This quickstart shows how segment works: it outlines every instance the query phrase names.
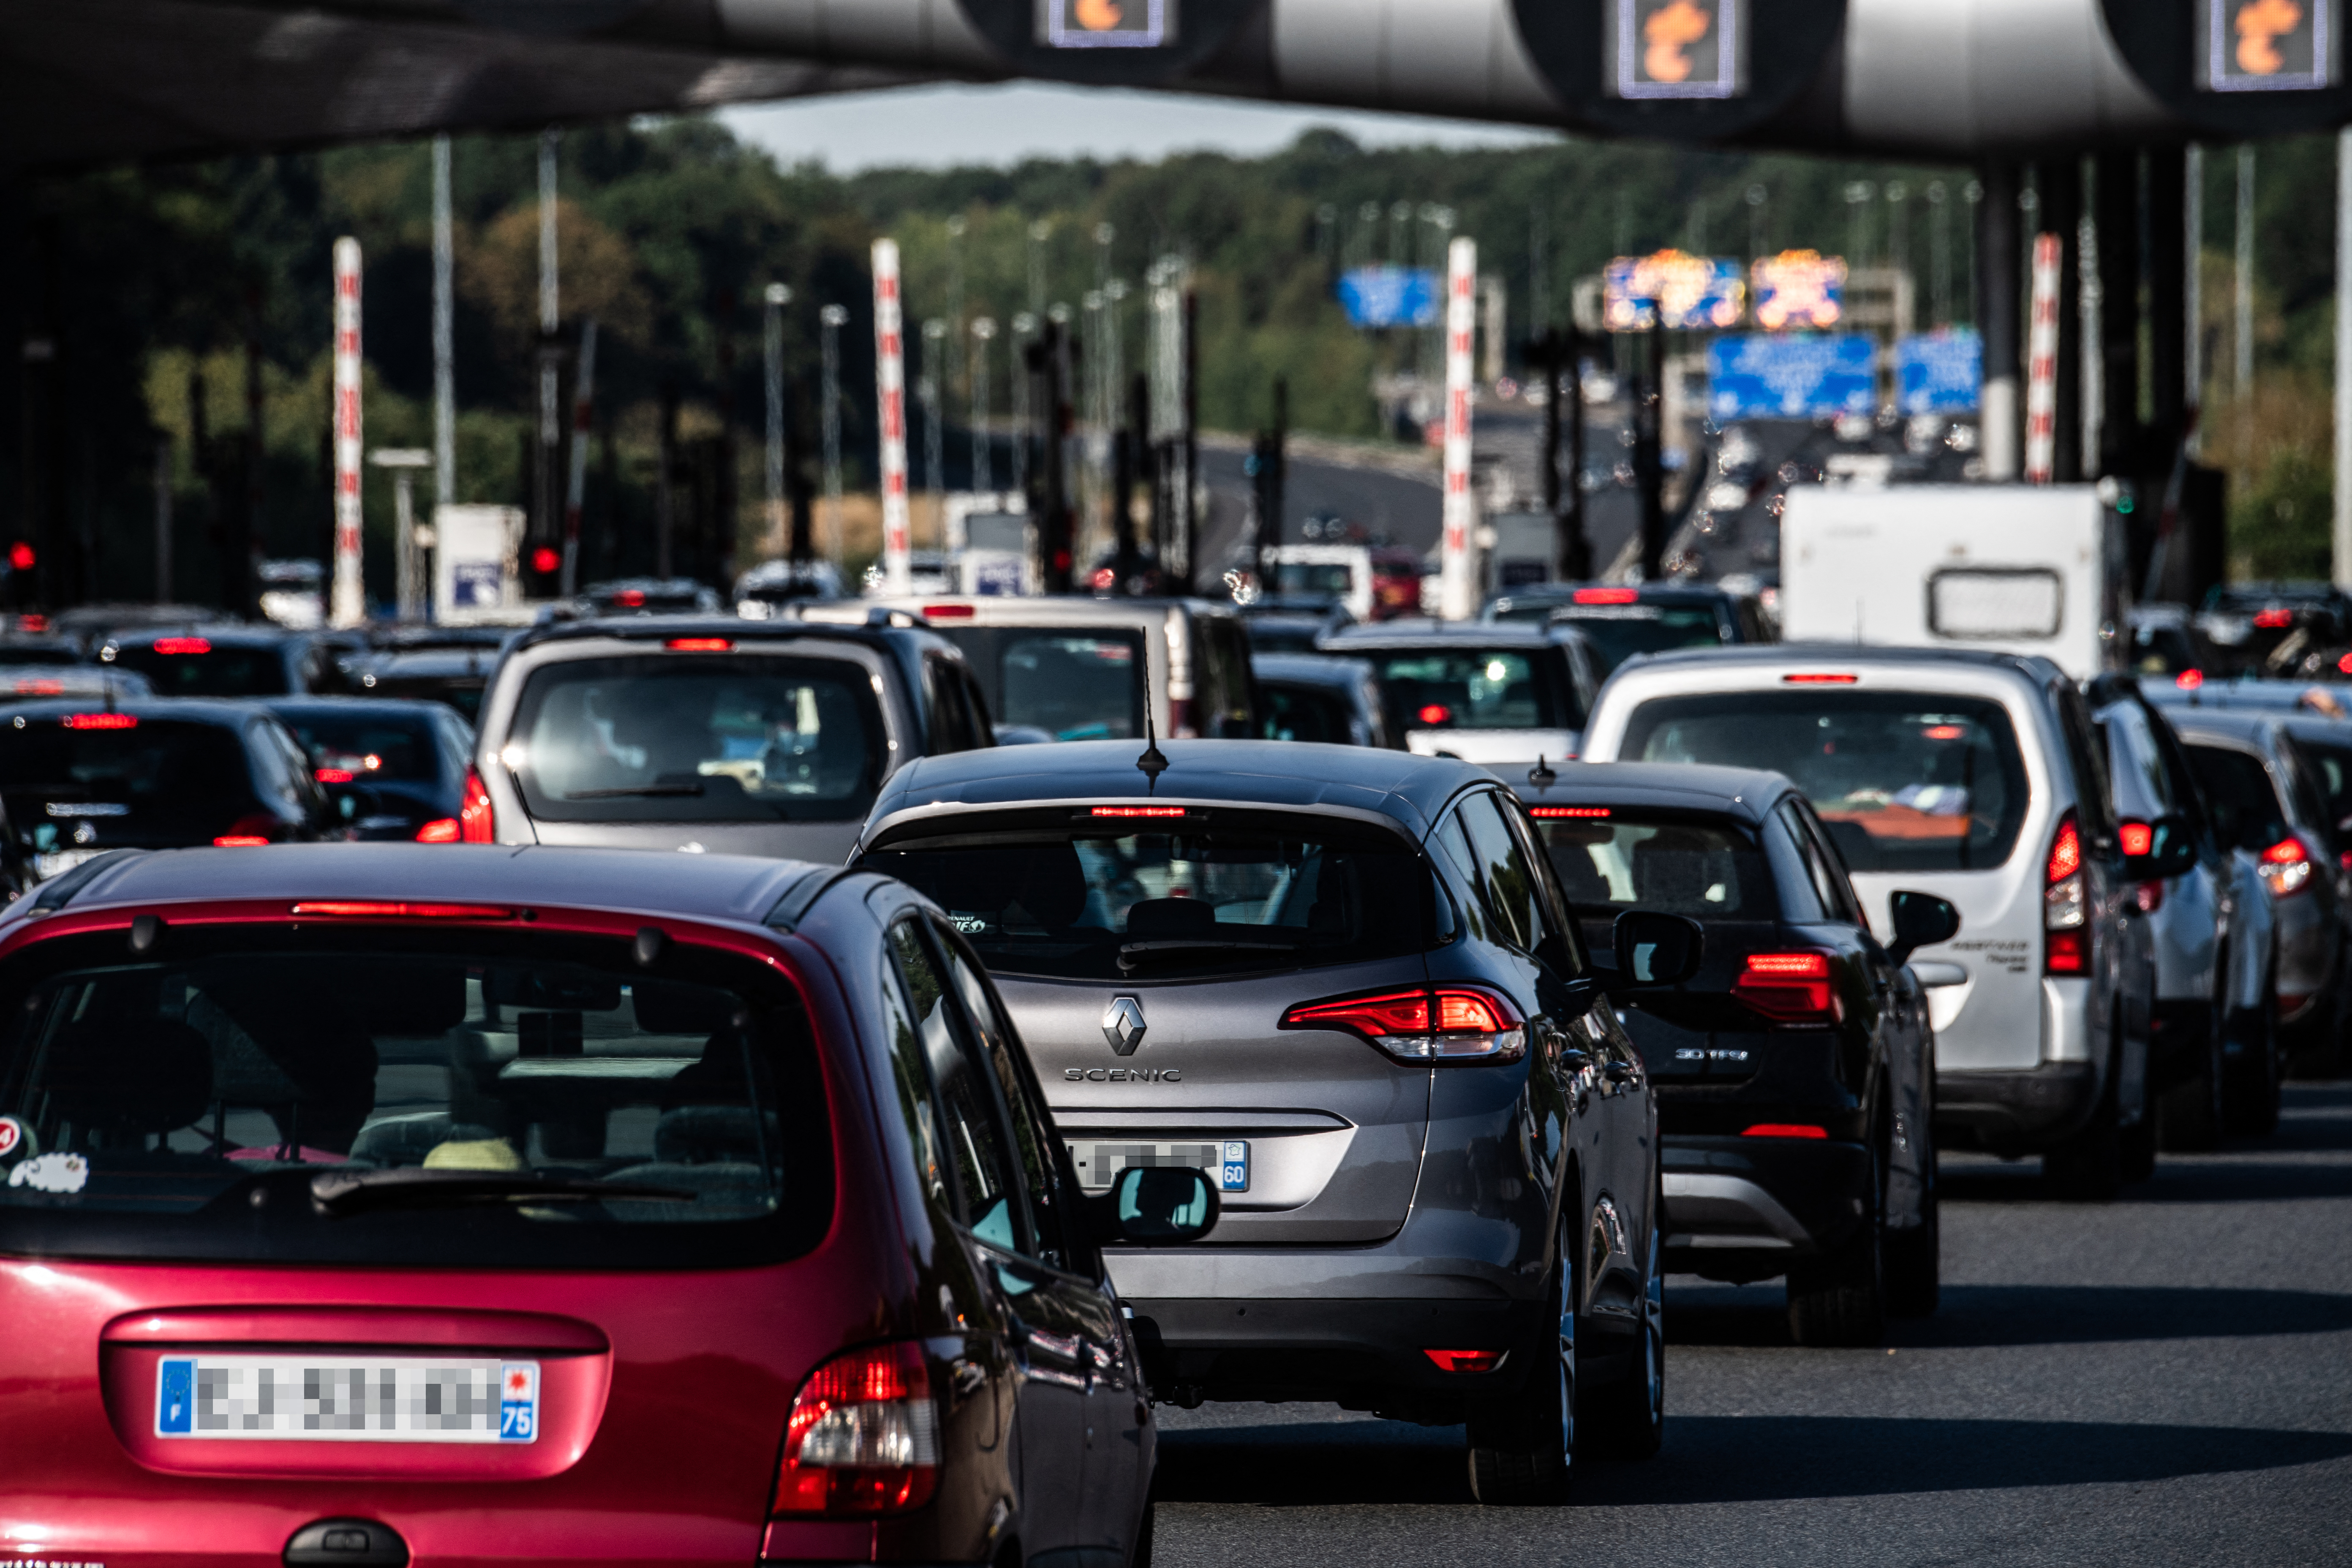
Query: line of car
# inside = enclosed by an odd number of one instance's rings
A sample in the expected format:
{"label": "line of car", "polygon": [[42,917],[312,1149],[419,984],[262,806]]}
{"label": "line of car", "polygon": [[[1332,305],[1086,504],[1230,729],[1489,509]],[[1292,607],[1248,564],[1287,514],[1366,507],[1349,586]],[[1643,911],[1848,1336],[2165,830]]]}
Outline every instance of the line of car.
{"label": "line of car", "polygon": [[[2287,714],[2200,710],[2019,657],[1771,644],[1738,615],[1614,588],[1559,595],[1539,625],[1326,626],[1313,654],[1252,653],[1246,617],[1194,601],[783,602],[771,619],[628,613],[545,623],[505,638],[480,677],[477,727],[431,712],[432,787],[394,791],[390,699],[279,697],[274,715],[208,696],[36,699],[5,709],[0,758],[46,746],[77,790],[0,791],[16,818],[135,847],[152,808],[236,771],[191,741],[120,802],[103,747],[244,724],[249,773],[273,756],[285,809],[190,853],[52,861],[0,918],[0,1294],[21,1332],[0,1358],[0,1417],[41,1437],[11,1488],[49,1554],[100,1561],[187,1542],[299,1564],[481,1557],[490,1512],[506,1558],[1140,1563],[1150,1559],[1153,1401],[1308,1399],[1462,1430],[1482,1500],[1557,1502],[1581,1457],[1654,1454],[1665,1419],[1664,1276],[1784,1281],[1799,1343],[1862,1345],[1938,1303],[1937,1148],[2040,1156],[2057,1193],[2103,1199],[2174,1149],[2268,1130],[2284,1071],[2334,1069],[2347,998],[2352,732]],[[188,691],[179,654],[123,637],[108,664]],[[246,839],[422,837],[249,853]]]}

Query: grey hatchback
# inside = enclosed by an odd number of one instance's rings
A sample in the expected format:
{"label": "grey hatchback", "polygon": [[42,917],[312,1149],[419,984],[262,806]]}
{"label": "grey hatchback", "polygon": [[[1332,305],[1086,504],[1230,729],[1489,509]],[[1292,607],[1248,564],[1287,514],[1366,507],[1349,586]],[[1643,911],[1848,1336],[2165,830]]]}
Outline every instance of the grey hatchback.
{"label": "grey hatchback", "polygon": [[[988,966],[1027,1044],[1083,1187],[1098,1192],[1134,1165],[1204,1167],[1223,1189],[1223,1218],[1181,1261],[1129,1249],[1108,1259],[1156,1394],[1188,1406],[1204,1400],[1318,1400],[1436,1426],[1467,1422],[1473,1486],[1483,1500],[1557,1501],[1582,1423],[1583,1449],[1646,1457],[1661,1440],[1664,1378],[1656,1118],[1647,1072],[1599,983],[1525,809],[1491,774],[1458,761],[1310,742],[1174,742],[1142,753],[1130,740],[924,757],[889,778],[867,818],[853,862],[904,879],[936,901]],[[1696,927],[1674,916],[1624,915],[1614,940],[1645,943],[1646,978],[1671,984],[1696,966]]]}

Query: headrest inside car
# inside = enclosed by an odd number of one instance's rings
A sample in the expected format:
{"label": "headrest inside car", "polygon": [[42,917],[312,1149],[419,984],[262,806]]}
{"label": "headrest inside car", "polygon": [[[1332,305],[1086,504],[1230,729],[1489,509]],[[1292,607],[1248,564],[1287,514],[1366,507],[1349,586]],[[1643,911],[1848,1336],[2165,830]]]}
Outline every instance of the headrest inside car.
{"label": "headrest inside car", "polygon": [[1129,941],[1171,940],[1214,936],[1216,929],[1214,906],[1198,900],[1167,898],[1139,900],[1129,907],[1126,933]]}
{"label": "headrest inside car", "polygon": [[640,980],[632,984],[631,994],[637,1027],[647,1034],[708,1036],[728,1026],[738,1006],[737,999],[726,993],[703,987]]}
{"label": "headrest inside car", "polygon": [[100,1129],[110,1133],[142,1135],[172,1131],[202,1118],[212,1099],[212,1050],[204,1036],[183,1021],[152,1019],[88,1022],[68,1029],[52,1046],[45,1084],[56,1112],[80,1130]]}

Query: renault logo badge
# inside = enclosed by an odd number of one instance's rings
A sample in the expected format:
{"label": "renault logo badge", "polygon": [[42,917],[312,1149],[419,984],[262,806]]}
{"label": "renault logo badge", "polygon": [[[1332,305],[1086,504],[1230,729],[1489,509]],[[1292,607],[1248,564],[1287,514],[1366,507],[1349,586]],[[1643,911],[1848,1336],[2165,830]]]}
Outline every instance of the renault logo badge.
{"label": "renault logo badge", "polygon": [[1131,1055],[1138,1047],[1148,1028],[1139,1001],[1133,995],[1120,995],[1112,1000],[1102,1017],[1102,1028],[1105,1038],[1116,1054],[1122,1058]]}

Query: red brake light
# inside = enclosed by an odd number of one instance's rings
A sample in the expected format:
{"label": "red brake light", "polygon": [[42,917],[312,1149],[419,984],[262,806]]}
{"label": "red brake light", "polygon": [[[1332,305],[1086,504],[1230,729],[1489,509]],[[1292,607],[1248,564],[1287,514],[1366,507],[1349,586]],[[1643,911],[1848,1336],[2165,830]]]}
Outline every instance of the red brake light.
{"label": "red brake light", "polygon": [[2338,659],[2336,667],[2341,673],[2352,675],[2352,652],[2348,652]]}
{"label": "red brake light", "polygon": [[1848,673],[1790,673],[1781,678],[1783,683],[1804,685],[1850,685],[1858,683],[1858,675]]}
{"label": "red brake light", "polygon": [[562,558],[558,551],[550,546],[541,546],[534,550],[531,558],[532,571],[541,574],[551,574],[556,572],[560,566]]}
{"label": "red brake light", "polygon": [[1091,816],[1101,818],[1182,818],[1186,814],[1187,808],[1181,806],[1097,806],[1091,809]]}
{"label": "red brake light", "polygon": [[1766,1017],[1783,1023],[1826,1024],[1843,1020],[1843,1000],[1836,994],[1830,973],[1829,955],[1817,952],[1750,953],[1747,956],[1743,972],[1731,987],[1733,997]]}
{"label": "red brake light", "polygon": [[1605,819],[1611,816],[1612,808],[1602,806],[1536,806],[1529,808],[1531,816],[1539,820],[1559,819],[1596,818]]}
{"label": "red brake light", "polygon": [[642,607],[646,601],[646,595],[642,590],[628,589],[618,592],[614,596],[615,603],[624,607]]}
{"label": "red brake light", "polygon": [[[2176,685],[2179,689],[2192,691],[2199,689],[2205,683],[2202,671],[2193,668],[2179,672],[2176,677]],[[2347,654],[2347,659],[2352,660],[2352,654]]]}
{"label": "red brake light", "polygon": [[1481,1373],[1494,1371],[1501,1366],[1507,1353],[1505,1350],[1455,1350],[1426,1349],[1423,1353],[1442,1371],[1451,1373]]}
{"label": "red brake light", "polygon": [[265,837],[251,835],[226,835],[217,837],[212,842],[215,847],[265,847],[272,841]]}
{"label": "red brake light", "polygon": [[164,655],[202,655],[211,652],[211,645],[207,639],[200,637],[168,637],[156,638],[152,646],[154,652]]}
{"label": "red brake light", "polygon": [[2299,893],[2309,885],[2314,868],[2306,848],[2298,837],[2291,835],[2264,849],[2261,857],[2260,871],[2273,897],[2282,899]]}
{"label": "red brake light", "polygon": [[721,637],[674,637],[667,640],[665,647],[673,651],[709,652],[730,652],[733,646],[732,639]]}
{"label": "red brake light", "polygon": [[456,903],[366,900],[331,900],[295,903],[289,911],[296,917],[320,918],[458,920],[513,920],[517,913],[511,907]]}
{"label": "red brake light", "polygon": [[2291,626],[2293,621],[2293,612],[2284,608],[2273,608],[2258,612],[2252,618],[2253,625],[2258,628],[2273,629]]}
{"label": "red brake light", "polygon": [[351,770],[336,768],[320,768],[313,771],[316,780],[321,784],[349,784],[354,782],[355,775]]}
{"label": "red brake light", "polygon": [[2264,848],[2261,858],[2265,864],[2277,865],[2291,864],[2306,858],[2305,851],[2298,839],[2291,837]]}
{"label": "red brake light", "polygon": [[462,797],[459,840],[467,843],[495,843],[495,823],[493,805],[478,771],[469,768]]}
{"label": "red brake light", "polygon": [[419,827],[415,837],[415,842],[433,844],[457,843],[461,841],[461,825],[458,818],[439,818],[427,822]]}
{"label": "red brake light", "polygon": [[71,730],[111,731],[135,729],[140,721],[135,716],[119,712],[68,714],[61,721],[62,727]]}
{"label": "red brake light", "polygon": [[61,680],[50,679],[26,679],[16,681],[14,685],[15,694],[21,696],[57,696],[64,694],[64,684]]}
{"label": "red brake light", "polygon": [[2075,816],[2071,811],[2061,819],[2053,840],[2045,866],[2044,921],[2045,938],[2044,972],[2053,974],[2082,974],[2091,973],[2091,950],[2087,924],[2087,892],[2084,875],[2082,841]]}
{"label": "red brake light", "polygon": [[1939,724],[1927,727],[1922,732],[1925,739],[1935,741],[1955,741],[1964,739],[1966,735],[1965,728],[1958,725]]}
{"label": "red brake light", "polygon": [[2053,974],[2082,974],[2090,972],[2086,934],[2081,928],[2047,931],[2045,944],[2045,972]]}
{"label": "red brake light", "polygon": [[2078,872],[2082,864],[2080,837],[2074,817],[2070,814],[2060,825],[2049,856],[2046,880],[2053,884]]}
{"label": "red brake light", "polygon": [[1637,603],[1639,598],[1639,590],[1631,587],[1582,588],[1576,590],[1572,596],[1575,604],[1611,605]]}
{"label": "red brake light", "polygon": [[976,614],[975,607],[970,605],[943,603],[922,605],[921,613],[927,619],[972,619]]}
{"label": "red brake light", "polygon": [[1772,1123],[1758,1123],[1744,1129],[1742,1136],[1826,1140],[1828,1136],[1826,1130],[1820,1126],[1806,1124]]}
{"label": "red brake light", "polygon": [[1287,1010],[1279,1022],[1280,1028],[1338,1028],[1355,1033],[1396,1059],[1414,1064],[1514,1060],[1525,1053],[1526,1033],[1517,1016],[1504,998],[1483,990],[1452,986],[1434,989],[1402,991],[1298,1005]]}
{"label": "red brake light", "polygon": [[1433,727],[1444,724],[1452,719],[1451,709],[1444,705],[1433,703],[1423,707],[1417,711],[1416,718],[1421,724]]}
{"label": "red brake light", "polygon": [[875,1515],[909,1510],[929,1502],[937,1486],[939,1458],[937,1418],[922,1350],[919,1344],[901,1342],[852,1350],[823,1364],[803,1383],[791,1407],[771,1510],[777,1514]]}
{"label": "red brake light", "polygon": [[1411,991],[1295,1005],[1286,1011],[1280,1021],[1280,1027],[1333,1027],[1348,1029],[1373,1039],[1392,1035],[1423,1035],[1429,1030],[1430,999],[1427,992]]}
{"label": "red brake light", "polygon": [[2153,846],[2153,828],[2151,825],[2142,822],[2127,820],[2121,823],[2119,835],[2121,848],[2126,857],[2144,857],[2151,852]]}

